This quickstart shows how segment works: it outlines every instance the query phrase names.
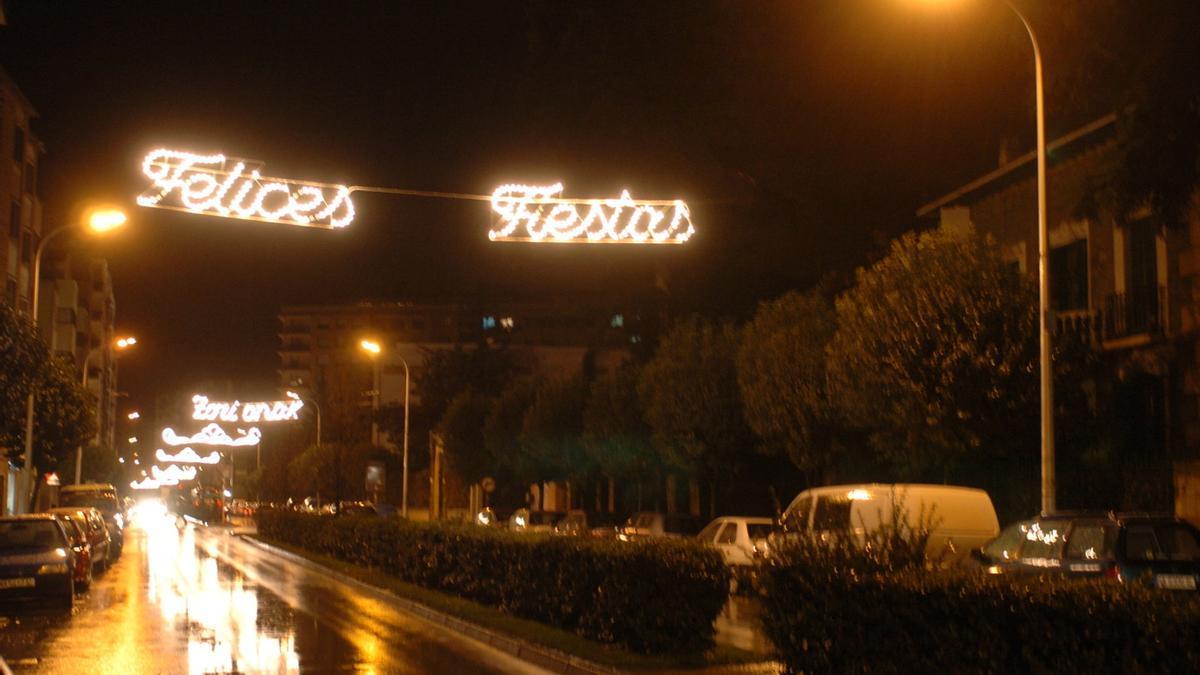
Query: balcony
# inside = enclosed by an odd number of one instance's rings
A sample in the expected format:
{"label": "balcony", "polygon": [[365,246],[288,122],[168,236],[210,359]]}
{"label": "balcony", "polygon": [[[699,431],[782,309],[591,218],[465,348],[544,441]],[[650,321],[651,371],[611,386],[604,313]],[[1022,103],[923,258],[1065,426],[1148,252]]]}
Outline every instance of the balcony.
{"label": "balcony", "polygon": [[1167,327],[1167,296],[1165,286],[1158,285],[1139,289],[1135,288],[1127,292],[1110,294],[1106,299],[1102,327],[1102,340],[1107,348],[1116,348],[1149,342],[1152,338],[1163,335]]}

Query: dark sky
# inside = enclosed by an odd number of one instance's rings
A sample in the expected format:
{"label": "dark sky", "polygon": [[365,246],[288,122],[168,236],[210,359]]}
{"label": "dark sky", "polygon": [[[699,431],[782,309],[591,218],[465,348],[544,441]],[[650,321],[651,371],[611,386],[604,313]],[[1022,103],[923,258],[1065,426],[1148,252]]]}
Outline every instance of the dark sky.
{"label": "dark sky", "polygon": [[[86,244],[111,262],[121,329],[138,335],[143,346],[122,365],[122,387],[138,399],[198,377],[261,378],[274,376],[278,305],[378,298],[419,300],[636,294],[650,288],[655,271],[667,271],[674,300],[682,307],[744,315],[758,300],[862,264],[890,237],[912,227],[915,207],[994,167],[1001,138],[1026,141],[1034,128],[1031,53],[1021,26],[1000,2],[889,0],[630,2],[73,2],[9,0],[0,38],[2,62],[41,113],[34,129],[46,145],[40,183],[48,225],[65,221],[86,199],[122,200],[132,215],[131,227],[109,239]],[[627,186],[636,197],[688,199],[699,234],[683,248],[577,247],[489,244],[487,204],[356,194],[357,220],[345,231],[331,232],[140,209],[131,200],[143,188],[138,159],[157,146],[257,158],[275,175],[322,181],[487,194],[500,182],[564,181],[568,196],[610,196]],[[1081,122],[1079,111],[1050,117],[1052,135]]]}

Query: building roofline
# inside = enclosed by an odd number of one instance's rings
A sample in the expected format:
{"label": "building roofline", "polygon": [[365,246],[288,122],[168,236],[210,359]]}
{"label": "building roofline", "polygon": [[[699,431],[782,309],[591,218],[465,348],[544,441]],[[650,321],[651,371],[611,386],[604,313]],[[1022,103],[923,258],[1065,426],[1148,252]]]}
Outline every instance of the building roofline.
{"label": "building roofline", "polygon": [[[1035,161],[1037,152],[1033,150],[1024,154],[993,171],[964,185],[959,188],[920,207],[916,212],[917,217],[921,218],[957,201],[963,197],[1008,175]],[[1111,113],[1088,124],[1078,128],[1054,140],[1047,144],[1047,153],[1049,154],[1114,124],[1117,119],[1117,113]]]}
{"label": "building roofline", "polygon": [[20,87],[3,66],[0,66],[0,80],[11,87],[19,98],[24,107],[28,109],[30,118],[39,116],[37,109],[24,94]]}

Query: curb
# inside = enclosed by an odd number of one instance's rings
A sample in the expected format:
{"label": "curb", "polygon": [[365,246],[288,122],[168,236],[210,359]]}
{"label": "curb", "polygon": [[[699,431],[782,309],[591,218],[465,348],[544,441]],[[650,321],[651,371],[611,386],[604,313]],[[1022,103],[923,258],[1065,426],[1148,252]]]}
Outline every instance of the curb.
{"label": "curb", "polygon": [[331,576],[342,582],[383,598],[409,613],[435,624],[443,626],[462,635],[493,647],[541,668],[565,675],[606,675],[623,672],[611,667],[606,667],[578,657],[509,636],[444,613],[353,577],[345,576],[321,564],[294,553],[271,545],[255,538],[248,533],[234,534],[242,540],[265,551],[300,565]]}

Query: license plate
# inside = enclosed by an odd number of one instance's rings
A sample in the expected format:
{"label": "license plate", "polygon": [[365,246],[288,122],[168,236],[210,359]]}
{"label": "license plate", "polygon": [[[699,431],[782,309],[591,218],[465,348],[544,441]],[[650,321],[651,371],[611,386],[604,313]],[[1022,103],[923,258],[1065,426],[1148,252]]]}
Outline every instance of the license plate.
{"label": "license plate", "polygon": [[1155,577],[1156,587],[1161,589],[1180,590],[1196,590],[1196,580],[1194,576],[1190,575],[1160,574]]}
{"label": "license plate", "polygon": [[0,579],[0,589],[5,588],[10,588],[35,587],[35,578],[10,578],[8,579]]}

